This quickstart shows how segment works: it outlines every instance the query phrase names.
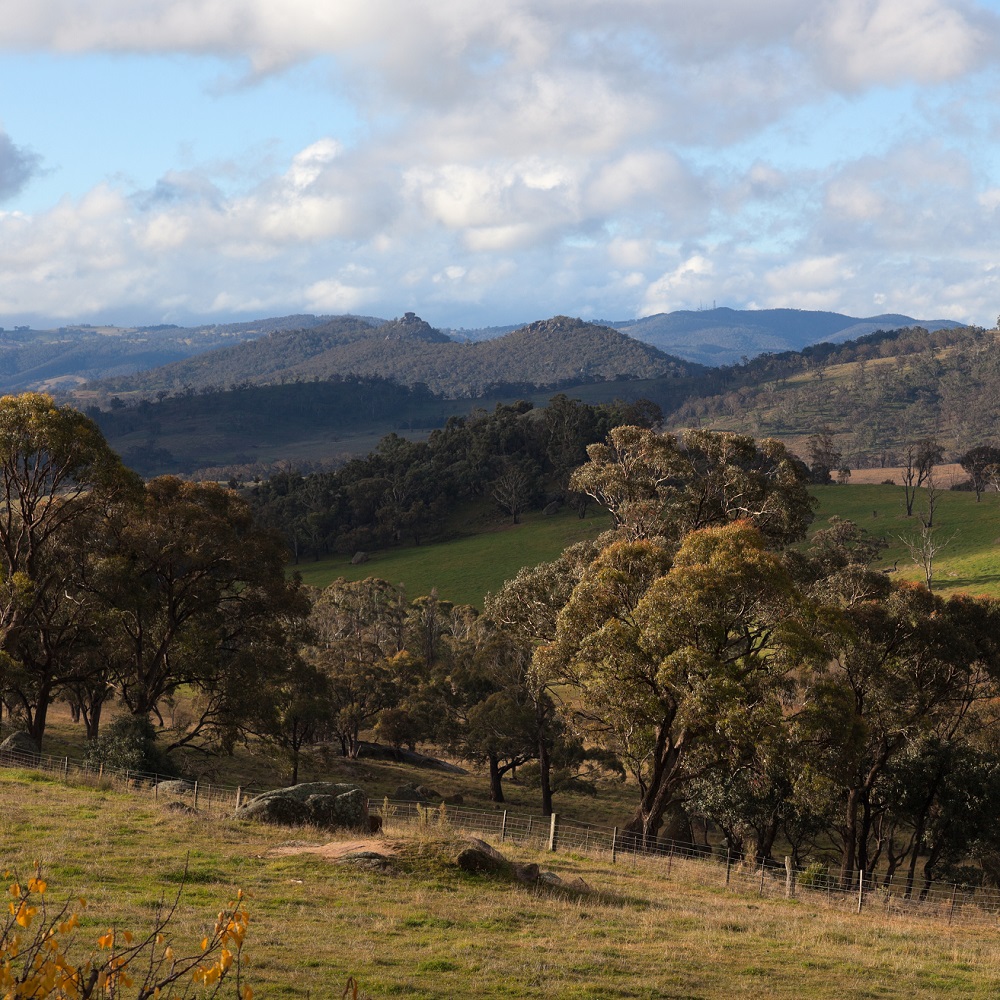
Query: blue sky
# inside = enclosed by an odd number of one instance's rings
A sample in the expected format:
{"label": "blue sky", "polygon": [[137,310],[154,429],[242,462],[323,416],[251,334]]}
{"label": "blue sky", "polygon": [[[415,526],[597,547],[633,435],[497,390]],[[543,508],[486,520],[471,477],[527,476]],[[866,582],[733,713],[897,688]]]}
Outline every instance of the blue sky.
{"label": "blue sky", "polygon": [[436,325],[458,327],[526,321],[558,313],[615,319],[704,305],[833,309],[860,316],[891,312],[993,325],[1000,310],[1000,20],[997,0],[770,0],[766,6],[732,0],[498,0],[343,0],[328,6],[309,0],[145,0],[35,0],[28,6],[7,0],[0,21],[0,326],[24,322],[188,323],[300,312],[396,315],[412,309]]}

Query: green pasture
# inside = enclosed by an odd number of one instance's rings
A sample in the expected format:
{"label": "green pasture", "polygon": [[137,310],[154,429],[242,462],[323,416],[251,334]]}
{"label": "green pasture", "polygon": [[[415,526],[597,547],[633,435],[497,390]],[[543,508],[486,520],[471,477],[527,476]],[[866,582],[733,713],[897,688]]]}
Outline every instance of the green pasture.
{"label": "green pasture", "polygon": [[[933,590],[944,595],[960,592],[1000,598],[1000,493],[987,493],[977,504],[974,492],[940,491],[934,519],[936,540],[947,542],[935,560]],[[887,570],[895,569],[896,579],[923,581],[923,572],[912,560],[903,538],[914,538],[920,531],[918,514],[927,512],[926,490],[919,490],[912,517],[906,518],[903,486],[878,485],[835,485],[813,488],[820,502],[812,530],[827,527],[829,517],[836,515],[853,521],[871,533],[883,537],[889,544],[880,565]]]}
{"label": "green pasture", "polygon": [[406,593],[414,597],[428,593],[435,588],[441,598],[455,603],[482,606],[484,596],[515,575],[523,567],[554,559],[570,544],[593,537],[611,526],[609,516],[593,507],[583,520],[567,509],[549,517],[535,511],[524,515],[519,525],[490,523],[484,531],[438,544],[391,549],[369,553],[369,562],[354,567],[345,556],[295,566],[305,583],[322,588],[337,578],[352,580],[376,577],[404,586]]}
{"label": "green pasture", "polygon": [[[256,997],[277,999],[409,997],[415,1000],[478,1000],[482,998],[646,998],[702,1000],[759,997],[803,999],[995,997],[1000,989],[1000,941],[991,925],[948,924],[946,918],[889,916],[878,905],[862,914],[792,899],[760,898],[755,888],[724,888],[720,865],[707,880],[702,866],[619,863],[578,853],[538,853],[503,844],[509,858],[538,864],[567,882],[583,879],[584,891],[554,889],[461,872],[454,861],[466,842],[445,830],[390,827],[387,836],[362,845],[386,858],[384,863],[338,863],[348,838],[313,829],[270,827],[170,808],[141,792],[73,785],[7,769],[0,772],[0,829],[3,866],[26,876],[40,860],[51,907],[87,898],[71,955],[82,960],[108,928],[145,933],[160,903],[181,894],[167,935],[177,954],[197,953],[200,937],[210,933],[217,910],[242,888],[250,911],[245,973]],[[350,976],[358,983],[358,994],[346,989]]]}
{"label": "green pasture", "polygon": [[[408,595],[417,596],[436,588],[442,599],[481,606],[485,594],[495,590],[521,568],[556,558],[567,545],[594,536],[611,526],[608,518],[594,509],[584,521],[567,509],[556,515],[526,514],[520,525],[489,523],[483,529],[448,542],[372,552],[368,562],[354,567],[346,555],[293,567],[307,583],[321,588],[339,577],[352,580],[375,576],[403,585]],[[935,561],[933,589],[945,595],[958,592],[1000,597],[1000,493],[985,493],[978,504],[972,492],[940,491],[935,518],[937,539],[946,543]],[[897,579],[923,580],[922,571],[912,560],[903,538],[914,538],[920,531],[918,515],[926,510],[926,491],[919,490],[912,518],[906,518],[903,487],[879,485],[838,485],[812,488],[819,501],[812,530],[824,529],[833,515],[847,518],[890,543],[879,566],[895,573]]]}

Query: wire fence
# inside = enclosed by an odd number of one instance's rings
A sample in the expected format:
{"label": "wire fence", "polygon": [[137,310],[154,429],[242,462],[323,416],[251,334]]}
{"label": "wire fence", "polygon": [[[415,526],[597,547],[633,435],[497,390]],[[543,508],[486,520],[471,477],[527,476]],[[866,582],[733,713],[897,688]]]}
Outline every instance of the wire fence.
{"label": "wire fence", "polygon": [[148,772],[95,765],[85,760],[12,750],[2,750],[0,754],[0,767],[39,771],[70,781],[139,794],[146,794],[172,808],[192,811],[208,817],[232,816],[241,803],[251,797],[269,789],[255,786],[235,786],[184,779]]}
{"label": "wire fence", "polygon": [[[705,886],[723,886],[732,891],[764,897],[784,897],[860,913],[876,910],[890,916],[927,917],[952,922],[1000,925],[1000,888],[911,877],[905,870],[852,873],[848,878],[820,863],[797,869],[787,857],[783,865],[719,848],[662,840],[649,844],[620,830],[576,821],[556,815],[545,817],[520,814],[505,810],[478,810],[443,804],[438,806],[410,801],[368,799],[369,815],[380,817],[384,827],[415,824],[481,836],[528,849],[606,857],[616,864],[653,866],[660,875]],[[242,802],[270,788],[202,782],[145,772],[107,767],[72,758],[8,750],[0,751],[0,766],[39,771],[70,781],[147,796],[169,808],[211,817],[231,817]]]}
{"label": "wire fence", "polygon": [[660,876],[760,897],[798,899],[807,903],[859,913],[878,912],[890,917],[921,917],[956,923],[998,924],[1000,920],[1000,891],[996,888],[927,879],[902,869],[853,874],[845,877],[820,863],[796,868],[787,857],[782,865],[720,848],[659,840],[650,845],[616,828],[601,827],[556,816],[547,817],[527,816],[505,811],[472,810],[443,804],[439,806],[387,799],[369,801],[369,813],[382,817],[384,827],[413,824],[469,833],[532,850],[573,853],[606,858],[617,864],[653,867]]}

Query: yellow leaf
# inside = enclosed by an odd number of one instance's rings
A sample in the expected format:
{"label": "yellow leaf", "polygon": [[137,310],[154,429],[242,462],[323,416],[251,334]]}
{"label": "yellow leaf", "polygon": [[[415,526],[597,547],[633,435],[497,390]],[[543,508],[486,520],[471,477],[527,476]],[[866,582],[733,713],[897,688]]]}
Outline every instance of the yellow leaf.
{"label": "yellow leaf", "polygon": [[202,940],[201,945],[203,951],[208,949],[209,945],[209,940],[207,937]]}

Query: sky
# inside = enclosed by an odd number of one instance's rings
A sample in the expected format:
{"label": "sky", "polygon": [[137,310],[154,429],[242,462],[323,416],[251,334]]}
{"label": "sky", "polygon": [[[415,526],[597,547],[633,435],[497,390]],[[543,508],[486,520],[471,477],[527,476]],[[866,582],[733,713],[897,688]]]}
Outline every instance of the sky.
{"label": "sky", "polygon": [[1000,309],[1000,0],[342,0],[0,0],[0,325],[195,323],[300,313],[396,316],[411,310],[438,327],[516,324],[558,314],[613,320],[709,307],[825,309],[862,317],[891,312],[994,326]]}

